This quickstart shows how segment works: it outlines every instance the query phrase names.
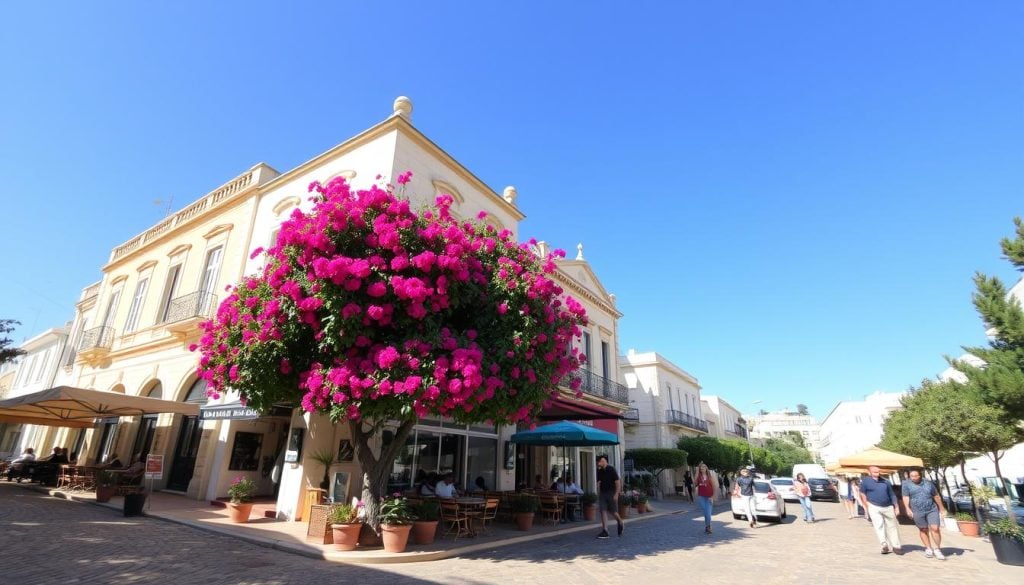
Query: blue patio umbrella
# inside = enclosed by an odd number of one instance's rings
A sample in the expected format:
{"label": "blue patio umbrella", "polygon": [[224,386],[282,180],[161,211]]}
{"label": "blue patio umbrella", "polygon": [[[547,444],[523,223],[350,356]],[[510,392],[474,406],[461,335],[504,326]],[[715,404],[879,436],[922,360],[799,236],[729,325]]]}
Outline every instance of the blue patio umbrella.
{"label": "blue patio umbrella", "polygon": [[[563,460],[565,460],[564,447],[578,446],[619,445],[619,440],[617,435],[592,427],[568,421],[561,421],[556,423],[538,427],[534,429],[517,432],[511,437],[511,441],[518,444],[544,446],[563,446]],[[563,469],[563,479],[565,476],[565,469]]]}

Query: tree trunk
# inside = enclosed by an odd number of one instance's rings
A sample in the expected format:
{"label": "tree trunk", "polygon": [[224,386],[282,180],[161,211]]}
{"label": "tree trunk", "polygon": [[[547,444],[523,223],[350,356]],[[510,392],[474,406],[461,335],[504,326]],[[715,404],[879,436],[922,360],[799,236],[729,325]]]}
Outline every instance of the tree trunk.
{"label": "tree trunk", "polygon": [[363,477],[362,500],[365,512],[364,522],[378,534],[380,534],[379,521],[380,503],[383,497],[387,495],[388,481],[395,455],[403,446],[415,423],[414,418],[403,422],[398,428],[390,445],[381,448],[379,457],[375,457],[371,441],[379,436],[383,429],[382,424],[373,424],[365,430],[363,421],[349,421],[350,431]]}
{"label": "tree trunk", "polygon": [[1017,519],[1016,515],[1013,509],[1012,500],[1012,494],[1006,490],[1006,483],[1002,476],[999,461],[1005,452],[1001,455],[997,449],[992,454],[991,458],[994,464],[996,476],[1000,487],[1004,491],[1003,500],[1009,518],[1015,523]]}

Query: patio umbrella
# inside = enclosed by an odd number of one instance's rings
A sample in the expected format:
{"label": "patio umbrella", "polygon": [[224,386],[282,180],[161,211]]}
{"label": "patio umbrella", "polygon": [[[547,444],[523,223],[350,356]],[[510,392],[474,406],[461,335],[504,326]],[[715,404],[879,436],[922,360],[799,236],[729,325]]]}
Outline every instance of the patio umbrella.
{"label": "patio umbrella", "polygon": [[862,452],[838,459],[840,466],[845,467],[857,468],[871,466],[877,466],[881,468],[898,469],[910,467],[923,467],[923,461],[919,458],[888,451],[875,446]]}
{"label": "patio umbrella", "polygon": [[[619,440],[617,435],[592,427],[568,421],[559,422],[516,433],[510,438],[513,443],[528,445],[549,446],[563,446],[563,461],[566,462],[565,447],[579,446],[618,445]],[[563,463],[563,479],[565,476],[565,467],[568,463]]]}
{"label": "patio umbrella", "polygon": [[93,427],[96,418],[166,413],[175,413],[193,416],[199,415],[199,405],[195,403],[186,403],[66,386],[60,386],[15,397],[0,402],[0,422],[79,428]]}

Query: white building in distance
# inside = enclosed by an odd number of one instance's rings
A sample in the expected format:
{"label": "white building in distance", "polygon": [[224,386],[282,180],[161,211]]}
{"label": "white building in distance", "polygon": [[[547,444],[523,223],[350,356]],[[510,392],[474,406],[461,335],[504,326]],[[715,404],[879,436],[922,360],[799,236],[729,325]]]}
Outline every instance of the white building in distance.
{"label": "white building in distance", "polygon": [[875,445],[881,440],[884,422],[889,413],[902,407],[900,401],[907,392],[889,393],[878,391],[859,401],[840,401],[820,424],[819,437],[819,457],[826,464],[838,463],[839,458],[854,454]]}
{"label": "white building in distance", "polygon": [[819,439],[820,426],[814,417],[809,415],[802,415],[793,411],[784,410],[775,412],[748,416],[751,439],[763,440],[770,438],[788,438],[790,433],[794,432],[799,434],[803,439],[805,448],[816,458],[820,448]]}

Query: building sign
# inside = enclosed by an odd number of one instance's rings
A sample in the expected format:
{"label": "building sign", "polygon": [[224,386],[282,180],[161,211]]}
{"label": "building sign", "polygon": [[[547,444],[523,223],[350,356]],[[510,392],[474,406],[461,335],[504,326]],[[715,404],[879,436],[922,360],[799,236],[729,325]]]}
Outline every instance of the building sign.
{"label": "building sign", "polygon": [[205,406],[200,407],[200,420],[251,420],[260,418],[260,413],[256,410],[250,407],[241,405],[240,403],[234,403],[232,404]]}
{"label": "building sign", "polygon": [[155,479],[157,480],[162,479],[162,476],[164,457],[163,455],[151,455],[153,454],[147,456],[145,471],[145,479]]}

